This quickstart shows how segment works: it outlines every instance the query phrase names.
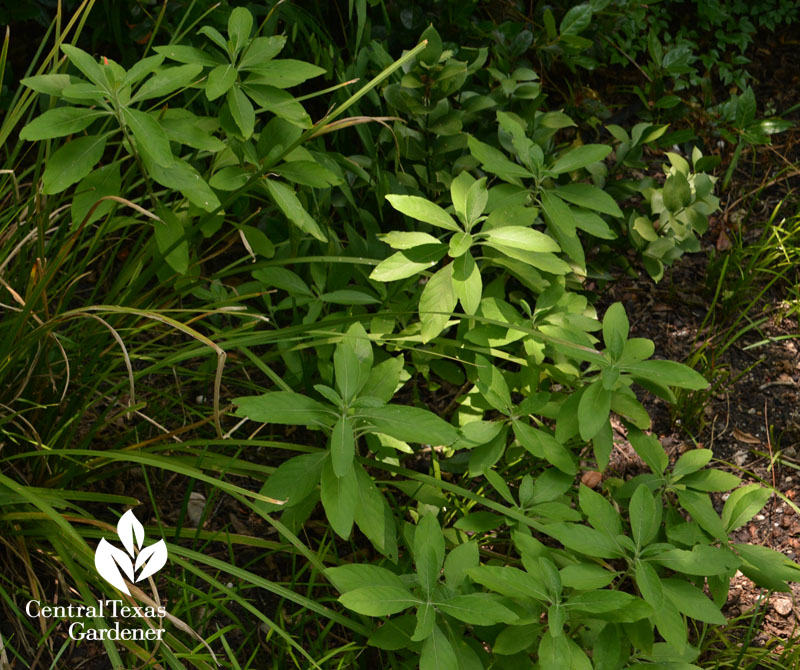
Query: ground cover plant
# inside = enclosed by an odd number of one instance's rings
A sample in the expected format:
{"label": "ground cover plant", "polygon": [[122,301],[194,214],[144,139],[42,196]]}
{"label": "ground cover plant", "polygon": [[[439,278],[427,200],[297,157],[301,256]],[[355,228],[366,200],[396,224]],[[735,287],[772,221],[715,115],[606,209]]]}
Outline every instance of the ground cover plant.
{"label": "ground cover plant", "polygon": [[[727,638],[725,608],[733,579],[743,576],[768,592],[789,592],[800,567],[778,550],[742,539],[741,532],[767,506],[776,485],[721,467],[710,447],[668,452],[651,417],[654,397],[695,418],[724,382],[704,360],[713,343],[696,348],[687,366],[632,332],[634,315],[610,293],[619,272],[656,284],[688,254],[697,253],[743,156],[792,124],[759,116],[745,70],[720,69],[720,79],[741,88],[708,119],[736,149],[725,173],[692,128],[691,95],[703,96],[697,58],[709,69],[725,57],[701,49],[707,34],[681,31],[668,48],[662,11],[621,16],[621,3],[595,2],[548,8],[524,18],[517,7],[373,3],[294,5],[143,4],[112,33],[129,38],[117,51],[93,25],[100,8],[85,0],[64,11],[60,3],[27,72],[12,84],[3,126],[0,362],[0,595],[6,617],[0,629],[0,668],[34,667],[551,669],[585,670],[722,668],[754,658],[747,643]],[[151,608],[138,625],[164,631],[157,639],[73,638],[69,616],[50,619],[27,603],[93,605],[103,598]],[[550,82],[554,72],[592,71],[619,52],[639,75],[636,118],[611,118],[612,98],[587,106]],[[736,263],[746,277],[774,270],[774,287],[791,275],[796,223],[764,236],[764,249]],[[601,39],[610,21],[651,28],[646,44],[621,43]],[[714,29],[748,12],[739,6],[702,15]],[[117,616],[78,615],[82,628],[112,629]],[[613,455],[623,447],[636,457],[636,472],[619,472]],[[725,301],[726,259],[708,315]],[[742,327],[736,319],[719,331],[733,343]],[[780,2],[771,21],[796,17]],[[33,2],[25,10],[46,18],[48,5]],[[5,73],[10,33],[0,58]]]}

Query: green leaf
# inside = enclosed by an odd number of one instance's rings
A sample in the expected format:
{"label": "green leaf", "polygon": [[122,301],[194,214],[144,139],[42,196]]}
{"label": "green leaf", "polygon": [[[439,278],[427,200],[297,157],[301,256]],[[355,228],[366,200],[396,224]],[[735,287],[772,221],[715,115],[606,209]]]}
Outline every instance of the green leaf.
{"label": "green leaf", "polygon": [[62,44],[61,49],[67,56],[71,63],[80,71],[92,82],[104,91],[108,91],[106,78],[100,65],[96,62],[92,56],[79,48],[68,44]]}
{"label": "green leaf", "polygon": [[579,564],[571,564],[560,570],[562,583],[565,587],[583,591],[601,589],[615,580],[619,573],[610,571],[596,564],[581,563]]}
{"label": "green leaf", "polygon": [[709,449],[693,449],[684,453],[678,460],[672,470],[672,476],[674,480],[677,480],[698,470],[706,466],[713,456],[713,452]]}
{"label": "green leaf", "polygon": [[607,309],[603,321],[603,339],[606,346],[613,358],[618,360],[622,356],[629,332],[629,323],[622,303],[616,302]]}
{"label": "green leaf", "polygon": [[333,429],[331,435],[331,461],[333,470],[337,477],[343,477],[347,475],[353,467],[353,461],[355,454],[355,440],[353,427],[349,419],[345,417],[340,417]]}
{"label": "green leaf", "polygon": [[343,539],[347,539],[350,535],[359,499],[358,482],[353,464],[343,476],[337,476],[333,470],[331,460],[327,458],[322,470],[320,482],[320,496],[328,521],[335,532]]}
{"label": "green leaf", "polygon": [[328,568],[324,571],[325,575],[337,589],[341,593],[346,593],[361,588],[366,584],[373,586],[385,586],[400,589],[407,589],[399,576],[388,570],[373,564],[361,563],[354,563],[336,567]]}
{"label": "green leaf", "polygon": [[745,524],[762,509],[772,495],[772,491],[757,484],[751,484],[733,491],[725,502],[722,513],[722,521],[727,532],[729,533]]}
{"label": "green leaf", "polygon": [[487,626],[499,623],[509,623],[518,619],[518,615],[497,601],[495,596],[485,593],[474,593],[455,597],[448,600],[436,602],[436,607],[445,613],[459,620],[472,625]]}
{"label": "green leaf", "polygon": [[752,88],[748,86],[743,93],[739,95],[736,102],[735,115],[735,121],[738,128],[744,128],[750,124],[755,119],[756,111],[756,100]]}
{"label": "green leaf", "polygon": [[235,83],[237,79],[238,73],[235,67],[231,64],[225,64],[217,66],[209,73],[205,88],[207,100],[214,100],[225,94]]}
{"label": "green leaf", "polygon": [[417,642],[427,639],[433,632],[436,618],[436,610],[430,602],[426,602],[417,609],[416,618],[416,625],[410,641]]}
{"label": "green leaf", "polygon": [[318,485],[324,463],[327,458],[327,453],[323,451],[313,454],[303,454],[283,462],[267,479],[260,491],[261,494],[277,500],[286,501],[284,505],[275,504],[262,501],[256,503],[259,510],[265,513],[269,513],[294,506],[304,501],[314,490]]}
{"label": "green leaf", "polygon": [[574,237],[576,230],[576,223],[570,209],[563,201],[548,190],[543,190],[540,194],[542,208],[549,224],[569,237]]}
{"label": "green leaf", "polygon": [[619,557],[622,553],[613,538],[603,533],[583,525],[568,523],[555,523],[546,525],[542,530],[559,541],[568,548],[588,556],[603,558]]}
{"label": "green leaf", "polygon": [[374,630],[368,639],[367,643],[380,649],[394,651],[408,647],[411,640],[411,634],[414,628],[416,616],[411,614],[407,614],[399,617],[395,617],[386,621],[378,628]]}
{"label": "green leaf", "polygon": [[[610,422],[603,426],[600,430],[592,439],[592,446],[594,455],[597,462],[597,467],[601,472],[605,470],[609,463],[610,459],[610,455],[614,448],[613,439],[613,431]],[[612,397],[612,408],[614,403],[613,395]]]}
{"label": "green leaf", "polygon": [[122,88],[136,84],[157,69],[164,62],[164,56],[160,55],[154,55],[137,61],[126,74],[122,82],[121,87]]}
{"label": "green leaf", "polygon": [[416,196],[390,194],[385,197],[395,209],[410,217],[430,224],[438,227],[453,231],[460,231],[459,227],[449,214],[439,206],[423,198]]}
{"label": "green leaf", "polygon": [[471,254],[468,252],[456,258],[453,263],[452,280],[452,286],[453,292],[459,300],[465,313],[470,315],[476,312],[480,304],[483,288],[481,274]]}
{"label": "green leaf", "polygon": [[312,124],[311,118],[300,103],[286,91],[273,86],[250,84],[246,82],[241,86],[246,94],[264,111],[269,111],[292,124],[301,128],[311,128]]}
{"label": "green leaf", "polygon": [[603,387],[602,381],[598,379],[588,386],[582,394],[578,407],[578,419],[581,439],[589,440],[600,431],[609,418],[611,402],[611,392]]}
{"label": "green leaf", "polygon": [[421,587],[429,597],[438,581],[439,575],[443,565],[445,552],[444,537],[437,519],[435,515],[427,512],[419,521],[414,534],[413,552],[415,564]]}
{"label": "green leaf", "polygon": [[718,625],[724,625],[727,621],[716,605],[697,588],[682,579],[666,578],[660,581],[665,594],[680,612],[697,620]]}
{"label": "green leaf", "polygon": [[469,571],[469,575],[472,580],[499,594],[514,598],[530,598],[542,602],[549,602],[550,599],[545,586],[540,577],[513,567],[487,566],[480,566]]}
{"label": "green leaf", "polygon": [[[412,232],[393,231],[379,236],[380,239],[394,249],[406,250],[425,245],[441,245],[438,239],[427,233],[419,232]],[[459,235],[465,236],[468,233],[456,233],[451,240]],[[452,248],[452,240],[450,245]]]}
{"label": "green leaf", "polygon": [[604,496],[581,484],[579,490],[579,506],[588,519],[590,524],[597,530],[611,536],[622,534],[622,527],[620,514]]}
{"label": "green leaf", "polygon": [[354,322],[347,331],[337,346],[334,355],[334,367],[337,387],[346,403],[350,403],[364,386],[369,378],[373,360],[372,345],[364,328],[360,322]]}
{"label": "green leaf", "polygon": [[228,20],[228,33],[229,39],[234,43],[234,52],[238,52],[246,43],[250,36],[253,24],[253,17],[249,10],[243,7],[236,7],[231,13]]}
{"label": "green leaf", "polygon": [[155,46],[153,50],[172,60],[183,63],[190,64],[197,64],[207,67],[215,67],[223,63],[221,58],[214,54],[210,54],[194,47],[178,45]]}
{"label": "green leaf", "polygon": [[570,451],[560,442],[548,432],[531,427],[520,421],[514,421],[514,427],[515,435],[522,445],[536,457],[545,459],[565,474],[574,475],[577,471],[577,465]]}
{"label": "green leaf", "polygon": [[61,137],[82,131],[94,122],[97,118],[108,115],[107,111],[73,107],[58,107],[45,112],[22,128],[19,135],[19,139],[34,141]]}
{"label": "green leaf", "polygon": [[572,609],[576,609],[583,612],[599,614],[623,609],[629,606],[636,596],[621,591],[603,590],[596,590],[592,592],[571,596],[565,605]]}
{"label": "green leaf", "polygon": [[398,559],[398,553],[395,522],[393,513],[384,497],[377,488],[373,479],[360,464],[356,464],[355,469],[357,484],[357,496],[358,500],[354,514],[354,519],[361,532],[372,542],[373,546],[391,561],[396,563]]}
{"label": "green leaf", "polygon": [[676,492],[681,506],[690,513],[693,519],[707,532],[713,537],[723,541],[727,540],[727,534],[720,518],[715,511],[708,494],[689,490],[677,490]]}
{"label": "green leaf", "polygon": [[402,355],[393,358],[389,358],[376,365],[372,368],[367,382],[362,390],[364,396],[377,398],[388,403],[392,398],[401,381],[403,373],[404,361]]}
{"label": "green leaf", "polygon": [[518,183],[519,178],[530,178],[534,177],[533,173],[521,166],[509,160],[501,151],[470,136],[468,137],[468,146],[473,157],[480,161],[482,168],[487,172],[495,174],[503,179],[514,183]]}
{"label": "green leaf", "polygon": [[385,616],[397,613],[416,605],[420,602],[407,588],[396,586],[379,585],[377,586],[364,586],[360,588],[348,591],[339,597],[339,601],[346,607],[360,614],[371,616]]}
{"label": "green leaf", "polygon": [[169,209],[164,208],[159,210],[160,221],[154,221],[154,229],[156,244],[159,251],[165,258],[166,262],[177,274],[184,275],[188,271],[189,263],[189,248],[183,225],[176,215]]}
{"label": "green leaf", "polygon": [[656,571],[649,562],[636,560],[635,565],[635,579],[640,592],[645,600],[649,604],[655,609],[659,607],[663,600],[663,590],[661,584],[661,580]]}
{"label": "green leaf", "polygon": [[542,636],[539,642],[538,651],[539,667],[543,669],[552,670],[573,670],[571,659],[571,652],[567,638],[563,635],[555,635],[551,632],[547,630]]}
{"label": "green leaf", "polygon": [[676,213],[691,202],[691,188],[685,175],[680,172],[676,173],[668,177],[663,188],[663,199],[664,205],[671,213]]}
{"label": "green leaf", "polygon": [[452,281],[453,271],[453,264],[452,262],[436,272],[427,282],[421,294],[419,304],[419,313],[422,324],[421,334],[422,341],[426,343],[438,336],[444,329],[451,317],[456,305],[457,297],[453,289]]}
{"label": "green leaf", "polygon": [[436,446],[452,444],[458,437],[458,432],[453,426],[432,412],[414,407],[392,404],[381,407],[359,409],[354,416],[367,423],[372,432],[382,433],[406,442],[422,443]]}
{"label": "green leaf", "polygon": [[690,551],[678,549],[671,549],[655,556],[653,560],[676,572],[692,575],[722,575],[733,572],[738,566],[740,561],[730,550],[704,545],[697,545]]}
{"label": "green leaf", "polygon": [[48,194],[60,193],[68,187],[86,177],[103,156],[107,135],[93,135],[75,139],[62,146],[49,157],[42,177],[43,187],[43,193]]}
{"label": "green leaf", "polygon": [[478,379],[477,386],[483,396],[497,409],[505,413],[509,413],[512,407],[511,397],[509,388],[501,370],[490,363],[489,359],[479,354],[475,359],[475,363],[478,370]]}
{"label": "green leaf", "polygon": [[629,430],[628,438],[635,451],[654,473],[663,474],[668,464],[669,459],[663,447],[657,437],[653,435],[646,435],[637,429]]}
{"label": "green leaf", "polygon": [[734,548],[745,561],[739,568],[742,572],[757,584],[773,590],[784,591],[791,590],[784,582],[800,582],[800,565],[788,559],[781,553],[767,547],[747,544],[733,544]]}
{"label": "green leaf", "polygon": [[146,154],[151,161],[162,167],[168,167],[173,163],[174,159],[166,132],[154,118],[149,114],[133,108],[122,107],[122,115],[126,124],[132,132],[140,151]]}
{"label": "green leaf", "polygon": [[303,207],[293,190],[286,185],[273,179],[267,179],[262,182],[273,200],[288,219],[300,229],[321,241],[327,241],[327,237],[316,222]]}
{"label": "green leaf", "polygon": [[685,624],[677,609],[670,600],[665,599],[660,577],[649,563],[637,560],[635,567],[635,574],[636,582],[644,599],[653,609],[653,619],[659,631],[666,641],[677,650],[682,650],[686,644],[687,633]]}
{"label": "green leaf", "polygon": [[557,160],[550,170],[556,174],[561,174],[579,169],[591,164],[601,161],[610,153],[612,148],[608,145],[596,144],[583,145],[571,150]]}
{"label": "green leaf", "polygon": [[133,97],[132,101],[140,101],[163,97],[189,85],[196,79],[202,70],[202,65],[196,63],[167,68],[151,77],[141,86]]}
{"label": "green leaf", "polygon": [[452,588],[457,588],[464,583],[469,571],[479,566],[479,555],[477,542],[473,541],[468,541],[457,546],[447,554],[444,564],[444,572],[447,585]]}
{"label": "green leaf", "polygon": [[254,173],[239,166],[227,166],[214,173],[208,184],[215,189],[225,191],[233,191],[245,186],[249,180],[253,177]]}
{"label": "green leaf", "polygon": [[[303,160],[286,162],[270,170],[290,181],[315,188],[326,188],[340,183],[340,179],[330,170],[324,167],[315,161]],[[433,237],[433,242],[438,242]]]}
{"label": "green leaf", "polygon": [[661,515],[657,513],[656,502],[648,487],[641,483],[632,496],[629,507],[629,511],[633,538],[638,548],[645,546],[654,538],[660,526]]}
{"label": "green leaf", "polygon": [[573,7],[569,9],[562,19],[559,28],[560,35],[577,35],[589,26],[593,12],[592,5],[585,3]]}
{"label": "green leaf", "polygon": [[[449,255],[453,258],[458,258],[468,252],[473,243],[473,237],[469,233],[463,232],[459,232],[451,236],[449,243]],[[407,233],[407,235],[426,235],[423,233]],[[427,236],[435,241],[437,241],[431,236]]]}
{"label": "green leaf", "polygon": [[486,186],[486,178],[484,177],[475,181],[469,188],[466,195],[465,209],[466,225],[470,230],[476,221],[483,213],[488,202],[488,190]]}
{"label": "green leaf", "polygon": [[295,273],[285,268],[279,267],[266,267],[252,273],[253,278],[264,283],[267,288],[275,287],[285,291],[290,295],[308,297],[313,297],[314,294],[304,281]]}
{"label": "green leaf", "polygon": [[244,138],[249,139],[253,133],[255,122],[255,112],[252,104],[240,87],[235,85],[227,90],[226,101],[231,115],[237,126],[241,131]]}
{"label": "green leaf", "polygon": [[401,251],[396,252],[379,263],[368,277],[372,280],[382,282],[399,280],[413,276],[437,264],[440,259],[446,254],[447,247],[443,244],[425,244]]}
{"label": "green leaf", "polygon": [[155,164],[149,164],[150,176],[159,184],[178,191],[183,195],[194,205],[200,209],[210,212],[220,206],[219,199],[195,168],[182,159],[174,159],[170,166],[165,167]]}
{"label": "green leaf", "polygon": [[451,643],[437,625],[434,625],[431,635],[427,637],[424,642],[420,653],[419,670],[460,670],[458,659]]}
{"label": "green leaf", "polygon": [[559,252],[560,248],[556,241],[549,236],[537,230],[520,226],[502,226],[485,232],[486,239],[496,244],[502,245],[535,252]]}
{"label": "green leaf", "polygon": [[464,224],[468,229],[469,218],[467,215],[467,197],[470,188],[476,181],[467,170],[463,170],[451,181],[450,188],[450,194],[454,209]]}
{"label": "green leaf", "polygon": [[275,246],[264,232],[253,226],[244,225],[239,228],[251,250],[256,254],[265,258],[270,258],[274,256],[275,250]]}
{"label": "green leaf", "polygon": [[72,77],[66,74],[43,74],[24,78],[20,80],[21,84],[37,92],[56,97],[61,97],[63,89],[80,81],[77,77]]}
{"label": "green leaf", "polygon": [[198,34],[204,35],[217,45],[221,50],[228,52],[230,51],[229,45],[221,33],[215,28],[206,24],[197,31]]}
{"label": "green leaf", "polygon": [[253,39],[242,55],[239,64],[239,70],[246,70],[253,68],[257,68],[265,64],[280,53],[284,46],[287,38],[283,35],[278,36],[260,37]]}
{"label": "green leaf", "polygon": [[97,204],[100,198],[110,195],[120,195],[121,182],[120,169],[120,163],[116,162],[94,170],[75,187],[71,208],[72,228],[76,229],[88,215],[87,226],[104,216],[117,204],[113,201],[107,200],[99,203],[89,215],[90,210]]}
{"label": "green leaf", "polygon": [[160,123],[170,140],[197,149],[215,153],[225,149],[226,145],[220,140],[207,131],[200,127],[203,119],[188,112],[179,116],[165,116],[161,118]]}
{"label": "green leaf", "polygon": [[590,184],[582,183],[574,183],[558,187],[554,190],[554,194],[570,203],[619,218],[623,217],[623,213],[613,198],[601,189]]}
{"label": "green leaf", "polygon": [[260,395],[234,398],[233,402],[237,407],[234,413],[237,416],[260,422],[288,425],[329,426],[335,421],[335,414],[332,409],[304,395],[285,391],[273,391]]}
{"label": "green leaf", "polygon": [[257,66],[251,66],[247,68],[253,72],[247,80],[248,84],[273,86],[282,89],[293,87],[307,80],[321,75],[327,72],[322,68],[302,61],[291,59],[281,59],[277,60],[270,60]]}

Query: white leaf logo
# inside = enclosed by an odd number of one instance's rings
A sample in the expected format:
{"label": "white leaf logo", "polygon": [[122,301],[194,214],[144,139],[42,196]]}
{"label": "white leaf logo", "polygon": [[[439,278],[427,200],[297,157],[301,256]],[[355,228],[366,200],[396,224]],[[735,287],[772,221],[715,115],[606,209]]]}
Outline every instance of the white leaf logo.
{"label": "white leaf logo", "polygon": [[[166,545],[163,539],[147,547],[143,547],[145,533],[143,526],[129,509],[120,519],[117,525],[117,533],[127,553],[121,550],[102,538],[95,552],[95,566],[99,574],[107,581],[125,594],[131,595],[124,580],[123,575],[131,582],[139,582],[153,575],[165,565],[168,553]],[[136,572],[142,569],[137,578]]]}

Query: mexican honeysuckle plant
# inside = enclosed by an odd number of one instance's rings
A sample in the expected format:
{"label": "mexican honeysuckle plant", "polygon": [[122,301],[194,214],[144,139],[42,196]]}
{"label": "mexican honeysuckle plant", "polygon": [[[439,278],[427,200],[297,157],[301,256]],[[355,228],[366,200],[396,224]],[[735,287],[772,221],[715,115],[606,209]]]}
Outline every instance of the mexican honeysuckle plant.
{"label": "mexican honeysuckle plant", "polygon": [[[213,45],[210,50],[179,44],[155,47],[156,54],[144,58],[127,70],[108,57],[97,59],[80,48],[65,44],[60,47],[74,73],[55,72],[26,78],[21,83],[40,94],[42,101],[52,100],[56,103],[22,128],[19,138],[31,141],[66,139],[51,153],[42,176],[42,192],[58,195],[74,185],[72,227],[87,226],[109,212],[115,203],[100,198],[129,196],[122,192],[123,177],[133,166],[146,181],[147,202],[141,203],[151,209],[156,248],[176,274],[187,274],[192,250],[189,243],[192,223],[198,223],[205,238],[220,228],[223,219],[211,215],[221,210],[226,193],[255,183],[294,227],[322,241],[327,237],[296,195],[294,184],[329,187],[340,179],[305,151],[286,157],[304,130],[313,125],[303,106],[286,90],[325,72],[319,67],[293,59],[276,59],[287,41],[284,36],[253,36],[253,17],[246,8],[236,8],[229,17],[227,39],[209,25],[198,31]],[[275,248],[261,230],[249,224],[238,227],[249,253],[270,257]],[[202,92],[207,104],[205,115],[195,106],[168,104],[177,96]],[[256,123],[261,122],[258,145],[253,141]],[[270,178],[257,179],[269,168]]]}
{"label": "mexican honeysuckle plant", "polygon": [[393,516],[386,500],[359,461],[366,455],[365,436],[373,434],[388,448],[410,451],[408,444],[449,445],[457,439],[458,433],[454,427],[430,411],[391,402],[403,375],[403,357],[390,357],[374,365],[372,344],[362,324],[356,322],[348,329],[333,356],[336,389],[320,383],[314,386],[320,400],[290,391],[272,391],[261,395],[236,398],[236,415],[265,423],[285,425],[301,425],[323,431],[327,438],[327,448],[314,453],[297,456],[280,465],[262,488],[271,497],[286,501],[284,506],[265,504],[264,510],[305,507],[310,514],[309,504],[320,498],[330,525],[341,538],[349,538],[354,522],[380,552],[392,559],[397,560],[396,528]]}

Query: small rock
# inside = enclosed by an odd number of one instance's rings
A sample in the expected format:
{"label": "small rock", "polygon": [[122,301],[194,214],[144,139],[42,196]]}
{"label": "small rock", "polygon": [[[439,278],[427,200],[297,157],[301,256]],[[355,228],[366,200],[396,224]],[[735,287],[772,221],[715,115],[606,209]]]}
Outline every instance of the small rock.
{"label": "small rock", "polygon": [[776,612],[782,616],[786,616],[791,613],[793,608],[792,603],[789,599],[781,597],[774,597],[771,599],[771,603]]}
{"label": "small rock", "polygon": [[205,496],[199,492],[193,491],[190,495],[189,501],[187,507],[187,515],[191,523],[196,527],[197,527],[201,520],[206,502]]}
{"label": "small rock", "polygon": [[747,459],[748,455],[747,451],[742,450],[734,453],[733,457],[733,461],[740,467],[744,464]]}
{"label": "small rock", "polygon": [[757,521],[761,521],[765,520],[766,516],[762,514],[758,514],[755,516],[755,520]]}
{"label": "small rock", "polygon": [[586,486],[590,488],[596,488],[600,483],[602,478],[602,474],[597,471],[588,471],[583,474],[581,478],[581,482]]}

